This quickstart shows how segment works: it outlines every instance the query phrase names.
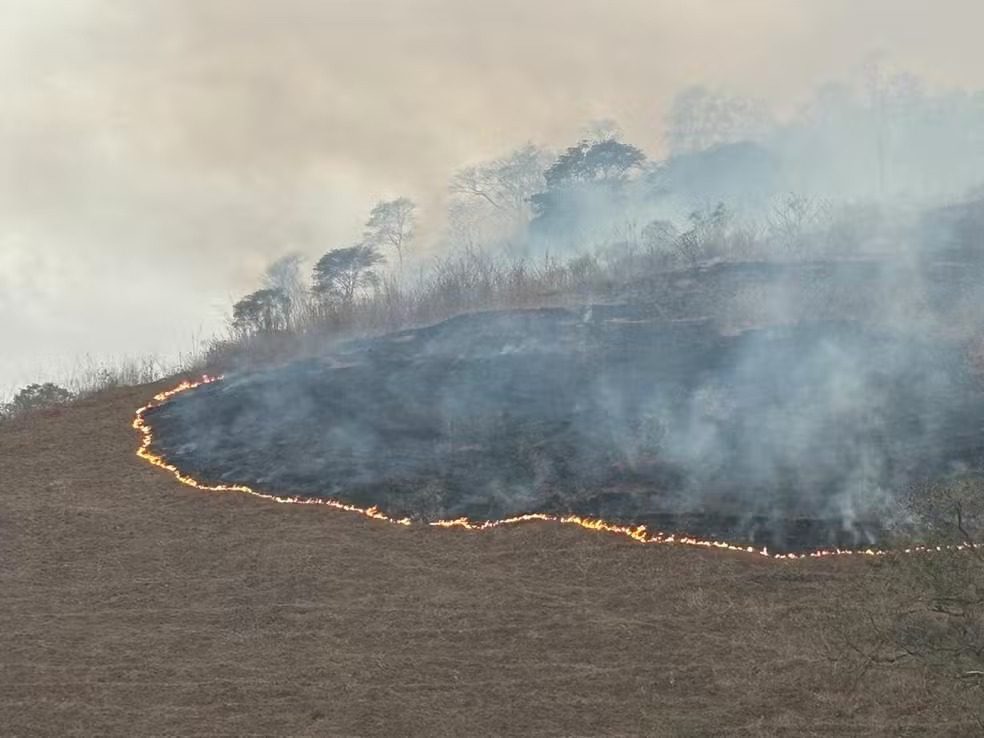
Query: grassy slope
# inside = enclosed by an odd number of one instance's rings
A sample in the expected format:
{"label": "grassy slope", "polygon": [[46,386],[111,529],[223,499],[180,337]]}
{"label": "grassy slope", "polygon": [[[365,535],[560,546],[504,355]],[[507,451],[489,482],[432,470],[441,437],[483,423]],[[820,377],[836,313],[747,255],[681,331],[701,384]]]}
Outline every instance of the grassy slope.
{"label": "grassy slope", "polygon": [[[281,506],[235,495],[208,495],[182,486],[133,457],[132,411],[160,386],[114,390],[53,414],[24,418],[0,428],[0,730],[5,734],[322,734],[772,735],[941,734],[938,689],[915,672],[890,671],[856,683],[825,655],[820,625],[837,602],[861,596],[866,563],[849,560],[778,564],[752,558],[640,545],[599,534],[542,524],[483,534],[399,528],[331,510]],[[950,732],[960,736],[970,727],[953,723]]]}

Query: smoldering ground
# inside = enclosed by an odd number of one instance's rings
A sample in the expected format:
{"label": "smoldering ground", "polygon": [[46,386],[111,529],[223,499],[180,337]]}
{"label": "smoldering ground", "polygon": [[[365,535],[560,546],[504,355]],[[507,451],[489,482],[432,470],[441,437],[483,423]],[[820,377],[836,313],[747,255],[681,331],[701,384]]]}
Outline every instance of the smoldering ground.
{"label": "smoldering ground", "polygon": [[[158,452],[196,477],[210,482],[243,483],[265,491],[327,497],[425,521],[461,517],[487,521],[529,512],[570,513],[703,536],[755,542],[777,550],[868,545],[911,523],[900,501],[918,485],[984,469],[984,392],[967,353],[966,338],[927,330],[925,322],[902,320],[904,299],[927,305],[926,314],[945,321],[965,300],[976,299],[973,287],[957,288],[944,272],[882,259],[832,262],[729,264],[661,273],[641,294],[627,286],[622,302],[465,315],[434,325],[346,343],[328,355],[242,375],[197,390],[150,414]],[[734,328],[749,291],[770,292],[769,309],[787,320]],[[863,293],[852,303],[841,298],[845,293]]]}

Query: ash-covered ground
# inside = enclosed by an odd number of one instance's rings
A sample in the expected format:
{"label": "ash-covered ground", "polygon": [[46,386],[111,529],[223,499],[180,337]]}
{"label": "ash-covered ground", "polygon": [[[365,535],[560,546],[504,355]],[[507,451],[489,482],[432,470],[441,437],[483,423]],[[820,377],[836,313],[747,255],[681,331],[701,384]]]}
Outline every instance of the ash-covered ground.
{"label": "ash-covered ground", "polygon": [[246,484],[265,491],[335,498],[362,506],[376,505],[388,514],[430,520],[460,517],[489,521],[527,512],[571,513],[789,550],[874,544],[892,527],[908,523],[899,500],[924,484],[984,466],[984,396],[961,343],[853,320],[803,319],[791,324],[726,331],[718,320],[672,318],[655,303],[637,303],[467,314],[431,326],[349,343],[330,355],[236,376],[181,396],[147,416],[155,431],[155,449],[182,469],[205,481]]}

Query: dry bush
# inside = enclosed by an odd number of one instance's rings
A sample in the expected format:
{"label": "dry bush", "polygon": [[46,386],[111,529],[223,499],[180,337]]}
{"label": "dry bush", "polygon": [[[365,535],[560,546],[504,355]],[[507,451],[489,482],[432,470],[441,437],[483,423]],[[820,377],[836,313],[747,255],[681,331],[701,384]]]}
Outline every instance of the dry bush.
{"label": "dry bush", "polygon": [[831,207],[825,216],[822,229],[814,242],[814,253],[818,256],[826,256],[853,255],[878,242],[887,225],[886,215],[878,205],[862,203],[845,205],[835,208]]}
{"label": "dry bush", "polygon": [[[910,527],[921,532],[919,538],[932,548],[930,552],[902,553],[877,560],[855,584],[857,592],[831,615],[825,636],[830,655],[841,666],[846,691],[853,692],[866,679],[923,679],[941,710],[977,724],[984,734],[984,548],[984,479],[970,477],[934,485],[913,492],[910,503]],[[892,543],[903,548],[910,532]]]}
{"label": "dry bush", "polygon": [[206,353],[197,348],[191,352],[182,354],[169,362],[152,356],[99,361],[90,356],[78,358],[61,384],[50,382],[33,383],[21,388],[7,403],[0,402],[0,419],[18,416],[42,410],[48,410],[90,397],[107,389],[147,384],[175,374],[203,369]]}
{"label": "dry bush", "polygon": [[9,403],[0,404],[0,419],[8,419],[29,413],[53,408],[70,402],[76,397],[73,393],[63,387],[50,382],[27,385],[17,392]]}
{"label": "dry bush", "polygon": [[785,197],[781,202],[774,206],[767,220],[767,237],[776,252],[799,256],[816,251],[823,238],[823,231],[830,224],[831,206],[827,201],[793,193]]}

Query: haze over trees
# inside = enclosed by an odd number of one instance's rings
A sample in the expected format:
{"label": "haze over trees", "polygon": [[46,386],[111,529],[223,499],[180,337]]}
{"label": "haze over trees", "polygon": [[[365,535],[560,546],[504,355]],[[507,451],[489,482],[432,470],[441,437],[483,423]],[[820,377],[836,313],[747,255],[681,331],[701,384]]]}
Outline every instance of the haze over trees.
{"label": "haze over trees", "polygon": [[592,143],[585,140],[567,149],[544,173],[545,190],[531,196],[530,201],[534,216],[530,226],[542,233],[554,233],[565,230],[591,216],[599,209],[610,210],[614,203],[623,193],[623,187],[632,175],[641,172],[647,158],[639,148],[611,139]]}
{"label": "haze over trees", "polygon": [[664,119],[664,156],[651,156],[630,142],[616,120],[602,119],[587,123],[576,142],[555,152],[532,142],[456,170],[447,184],[446,211],[420,228],[416,204],[406,196],[376,202],[355,245],[325,252],[306,280],[299,255],[287,255],[269,267],[257,292],[246,296],[233,308],[235,331],[300,330],[330,313],[336,327],[340,311],[352,317],[363,312],[384,324],[418,314],[422,320],[465,306],[521,303],[542,292],[613,278],[627,279],[642,269],[693,269],[718,260],[796,258],[850,254],[901,238],[892,229],[891,203],[902,197],[907,204],[958,201],[984,182],[984,91],[935,91],[911,75],[891,73],[873,64],[856,83],[821,86],[794,112],[781,119],[761,103],[728,91],[699,86],[683,90],[671,103]]}
{"label": "haze over trees", "polygon": [[706,150],[717,145],[756,140],[765,135],[772,125],[771,115],[763,103],[746,98],[712,91],[702,86],[694,86],[681,91],[674,99],[666,120],[666,135],[669,151],[674,155]]}
{"label": "haze over trees", "polygon": [[553,160],[553,155],[530,142],[500,157],[461,169],[452,176],[448,188],[451,199],[448,208],[449,241],[474,245],[512,236],[528,224],[532,215],[531,197],[544,189],[544,174]]}
{"label": "haze over trees", "polygon": [[304,259],[300,253],[289,253],[270,264],[265,271],[262,279],[264,287],[282,292],[289,299],[289,322],[292,322],[298,312],[303,306],[307,296],[307,290],[302,270]]}
{"label": "haze over trees", "polygon": [[[317,337],[359,335],[433,323],[466,311],[602,303],[642,295],[657,306],[661,319],[719,319],[722,334],[733,335],[757,327],[866,318],[894,330],[918,329],[980,343],[980,292],[964,293],[939,315],[927,316],[924,274],[859,278],[856,286],[823,282],[822,269],[876,269],[893,259],[911,266],[933,257],[977,269],[984,261],[981,237],[984,202],[984,92],[931,92],[916,79],[875,70],[858,86],[821,87],[797,112],[780,121],[760,103],[724,92],[694,87],[678,95],[667,115],[664,155],[651,155],[626,140],[617,123],[592,124],[574,144],[555,152],[529,143],[499,156],[458,169],[449,180],[446,221],[440,233],[418,233],[412,201],[405,197],[376,204],[358,245],[326,252],[314,267],[311,285],[295,289],[315,307],[298,324],[297,332]],[[955,566],[949,558],[919,560],[891,581],[898,591],[859,600],[842,632],[847,646],[836,656],[863,674],[876,668],[927,667],[951,679],[981,678],[981,557],[973,553]],[[942,510],[952,524],[940,536],[941,545],[980,546],[980,527],[969,528],[970,507],[946,498]],[[713,394],[701,399],[698,428],[713,435],[717,408]],[[802,275],[804,281],[772,288],[769,275],[785,271]],[[388,270],[382,252],[418,266],[420,271]],[[850,381],[852,361],[865,362],[863,354],[831,359]],[[290,293],[285,280],[266,280],[263,286]],[[251,325],[273,325],[261,309]],[[843,385],[833,382],[832,397],[843,397]],[[901,613],[895,604],[905,599],[913,606]],[[716,279],[727,272],[733,280],[724,287]],[[441,251],[424,258],[426,246]]]}
{"label": "haze over trees", "polygon": [[287,293],[282,288],[265,288],[248,294],[234,304],[232,316],[232,328],[240,335],[262,332],[284,331],[290,328],[291,300]]}
{"label": "haze over trees", "polygon": [[408,198],[402,197],[394,200],[378,202],[372,210],[365,227],[364,244],[378,248],[389,247],[393,248],[397,254],[399,266],[403,266],[404,250],[413,241],[416,231],[415,215],[416,205]]}
{"label": "haze over trees", "polygon": [[314,266],[312,291],[322,307],[351,308],[359,291],[379,284],[379,274],[374,268],[386,260],[372,243],[364,243],[355,246],[332,250],[323,255]]}

